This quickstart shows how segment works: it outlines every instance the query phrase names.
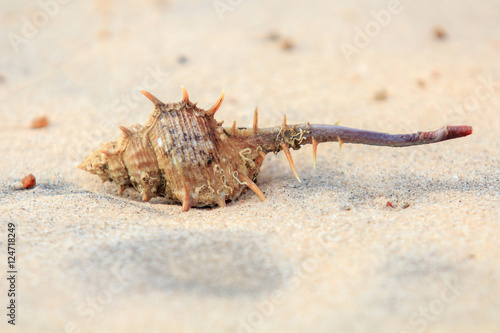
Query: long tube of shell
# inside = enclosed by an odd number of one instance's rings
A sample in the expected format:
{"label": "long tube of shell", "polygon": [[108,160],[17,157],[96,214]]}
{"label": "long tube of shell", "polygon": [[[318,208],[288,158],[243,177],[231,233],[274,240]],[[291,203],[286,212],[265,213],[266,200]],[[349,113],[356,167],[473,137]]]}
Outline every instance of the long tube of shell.
{"label": "long tube of shell", "polygon": [[351,143],[380,146],[399,147],[404,147],[434,143],[467,136],[472,134],[472,127],[464,125],[458,126],[445,126],[435,131],[423,132],[419,132],[408,134],[391,134],[373,131],[357,129],[334,125],[309,124],[301,124],[259,129],[253,140],[267,151],[277,151],[281,150],[280,145],[283,141],[292,148],[296,149],[305,144],[317,143],[330,142]]}
{"label": "long tube of shell", "polygon": [[342,140],[345,143],[355,143],[369,145],[397,147],[403,147],[435,143],[448,140],[467,136],[472,134],[472,127],[468,126],[445,126],[435,131],[423,132],[418,132],[410,134],[390,134],[372,131],[356,129],[332,125],[309,125],[311,136],[315,138],[318,143]]}

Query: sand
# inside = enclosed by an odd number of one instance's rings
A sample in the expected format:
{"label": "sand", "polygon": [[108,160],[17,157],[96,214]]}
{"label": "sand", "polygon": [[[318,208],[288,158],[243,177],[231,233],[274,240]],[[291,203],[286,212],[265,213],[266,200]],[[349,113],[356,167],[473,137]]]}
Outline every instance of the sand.
{"label": "sand", "polygon": [[[0,269],[7,276],[7,223],[16,223],[17,278],[16,327],[7,324],[7,279],[0,279],[1,332],[497,332],[500,328],[500,141],[500,70],[499,1],[443,2],[329,1],[79,1],[10,1],[0,7]],[[257,182],[268,200],[263,202],[250,190],[224,209],[192,209],[187,213],[157,197],[146,204],[131,189],[118,197],[116,186],[75,168],[90,151],[120,134],[117,126],[144,123],[153,105],[137,92],[144,88],[166,102],[180,101],[182,84],[188,89],[191,99],[208,109],[225,88],[226,98],[215,118],[249,127],[255,106],[259,106],[261,126],[279,125],[285,112],[289,123],[327,123],[394,133],[434,130],[446,124],[474,126],[474,135],[438,144],[400,149],[354,145],[320,144],[317,169],[313,169],[311,146],[292,152],[302,183],[296,181],[283,154],[267,157]],[[38,179],[36,188],[19,191],[19,181],[30,172]],[[30,129],[32,118],[45,115],[51,123],[46,128]]]}

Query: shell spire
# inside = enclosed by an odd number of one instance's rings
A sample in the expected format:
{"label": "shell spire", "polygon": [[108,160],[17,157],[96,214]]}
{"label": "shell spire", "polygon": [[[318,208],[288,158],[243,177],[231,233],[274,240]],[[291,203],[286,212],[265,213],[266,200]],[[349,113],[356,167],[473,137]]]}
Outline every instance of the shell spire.
{"label": "shell spire", "polygon": [[300,177],[299,177],[295,167],[294,164],[290,151],[288,147],[285,143],[281,143],[281,147],[283,150],[286,156],[293,173],[298,181],[301,182]]}
{"label": "shell spire", "polygon": [[183,94],[183,97],[182,102],[184,103],[188,103],[189,101],[189,96],[187,90],[184,86],[181,86]]}
{"label": "shell spire", "polygon": [[261,190],[258,187],[252,180],[243,174],[239,174],[238,176],[241,181],[245,184],[263,201],[265,201],[265,197]]}
{"label": "shell spire", "polygon": [[258,107],[256,107],[254,113],[253,128],[253,132],[256,133],[257,133],[258,129]]}
{"label": "shell spire", "polygon": [[131,130],[125,127],[120,125],[119,128],[127,137],[131,137],[133,134]]}
{"label": "shell spire", "polygon": [[127,187],[125,187],[121,185],[119,185],[118,195],[122,195],[126,188]]}
{"label": "shell spire", "polygon": [[318,144],[317,140],[313,137],[312,136],[313,159],[313,163],[314,169],[316,168],[317,154],[317,148]]}
{"label": "shell spire", "polygon": [[220,97],[219,98],[216,102],[210,109],[206,110],[206,115],[210,117],[213,117],[216,112],[220,107],[224,99],[225,95],[225,91],[223,90]]}
{"label": "shell spire", "polygon": [[139,91],[146,97],[156,106],[164,104],[160,100],[150,93],[144,90]]}

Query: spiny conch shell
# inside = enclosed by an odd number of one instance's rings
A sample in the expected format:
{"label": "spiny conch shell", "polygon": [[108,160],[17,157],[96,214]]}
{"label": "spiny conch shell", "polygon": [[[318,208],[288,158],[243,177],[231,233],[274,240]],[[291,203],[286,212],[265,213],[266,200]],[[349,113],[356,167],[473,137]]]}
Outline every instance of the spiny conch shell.
{"label": "spiny conch shell", "polygon": [[237,128],[234,122],[232,128],[221,127],[222,123],[215,120],[214,115],[221,105],[224,97],[224,92],[213,106],[207,110],[203,110],[190,101],[186,90],[183,86],[183,99],[178,103],[164,103],[146,91],[141,91],[156,107],[144,126],[138,124],[128,128],[120,126],[122,133],[116,140],[105,144],[98,150],[89,155],[78,167],[97,175],[104,181],[113,181],[119,186],[118,194],[122,194],[125,189],[132,187],[142,195],[144,201],[149,201],[152,197],[161,196],[182,204],[182,211],[188,211],[190,207],[219,206],[224,207],[228,201],[235,200],[248,187],[264,201],[264,196],[255,183],[262,163],[267,153],[284,151],[296,178],[300,181],[292,160],[290,149],[298,149],[305,144],[312,144],[314,165],[316,165],[317,144],[325,142],[354,143],[383,146],[401,147],[433,143],[466,136],[472,134],[472,126],[445,126],[435,131],[393,135],[389,134],[355,129],[332,125],[316,125],[307,123],[294,125],[287,125],[285,117],[282,125],[270,128],[258,129],[258,113],[255,109],[253,128]]}

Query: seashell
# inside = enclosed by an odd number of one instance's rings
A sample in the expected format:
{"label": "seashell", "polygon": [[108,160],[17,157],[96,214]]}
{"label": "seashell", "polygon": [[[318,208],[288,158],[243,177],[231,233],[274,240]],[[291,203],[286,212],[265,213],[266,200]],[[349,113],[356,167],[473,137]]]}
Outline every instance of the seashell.
{"label": "seashell", "polygon": [[295,176],[300,183],[290,152],[290,148],[295,150],[306,144],[312,144],[314,166],[316,166],[317,144],[325,142],[353,143],[382,146],[401,147],[433,143],[466,136],[472,134],[472,126],[445,126],[435,131],[393,135],[384,133],[356,129],[333,125],[317,125],[308,123],[288,125],[285,117],[282,125],[268,128],[258,128],[258,110],[255,110],[253,128],[236,127],[236,123],[230,128],[222,127],[222,123],[215,120],[214,115],[221,105],[224,98],[224,92],[212,107],[207,110],[202,109],[190,101],[186,90],[183,86],[183,99],[177,103],[164,103],[146,91],[141,91],[155,106],[145,125],[120,126],[121,134],[116,140],[106,143],[99,149],[90,154],[78,167],[99,176],[102,180],[116,182],[120,196],[126,188],[133,188],[141,194],[144,201],[149,201],[152,197],[161,196],[182,204],[182,210],[187,211],[192,207],[219,206],[224,207],[226,203],[239,197],[245,189],[249,188],[263,200],[264,196],[256,184],[258,174],[266,154],[284,151]]}

